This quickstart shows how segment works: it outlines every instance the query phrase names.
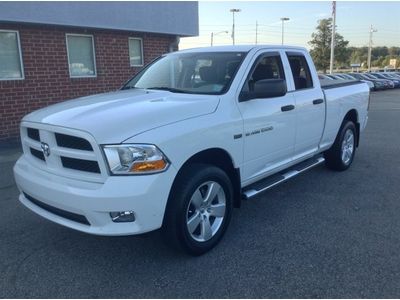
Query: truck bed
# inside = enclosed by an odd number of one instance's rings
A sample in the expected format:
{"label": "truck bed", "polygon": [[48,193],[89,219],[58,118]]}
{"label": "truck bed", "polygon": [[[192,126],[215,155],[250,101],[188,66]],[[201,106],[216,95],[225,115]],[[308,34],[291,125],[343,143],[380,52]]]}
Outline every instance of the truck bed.
{"label": "truck bed", "polygon": [[324,84],[321,79],[321,87],[325,96],[326,108],[326,119],[324,133],[321,142],[321,147],[329,145],[334,141],[342,122],[344,118],[344,114],[352,110],[356,112],[361,132],[363,130],[366,124],[369,98],[369,88],[365,82],[352,80],[335,81],[327,80],[329,83],[324,82]]}
{"label": "truck bed", "polygon": [[321,88],[324,89],[330,89],[334,88],[347,86],[359,84],[363,83],[362,81],[358,80],[330,80],[322,79],[321,81],[320,79]]}

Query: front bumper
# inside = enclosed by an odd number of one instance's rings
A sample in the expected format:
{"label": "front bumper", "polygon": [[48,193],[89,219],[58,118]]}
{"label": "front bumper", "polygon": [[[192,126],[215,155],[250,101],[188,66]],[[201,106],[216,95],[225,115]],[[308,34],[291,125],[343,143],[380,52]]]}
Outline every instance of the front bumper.
{"label": "front bumper", "polygon": [[[176,172],[175,168],[171,165],[166,172],[151,175],[131,176],[109,176],[104,183],[96,183],[76,180],[54,175],[34,167],[22,156],[17,162],[14,168],[14,174],[17,185],[21,193],[18,199],[29,209],[47,219],[70,228],[91,234],[102,235],[133,235],[155,230],[161,227],[168,197]],[[119,211],[134,211],[136,221],[127,223],[113,223],[109,213]],[[61,216],[43,208],[45,205],[67,212],[83,216],[87,219],[90,225],[86,225]],[[42,208],[28,199],[25,194],[45,204]]]}

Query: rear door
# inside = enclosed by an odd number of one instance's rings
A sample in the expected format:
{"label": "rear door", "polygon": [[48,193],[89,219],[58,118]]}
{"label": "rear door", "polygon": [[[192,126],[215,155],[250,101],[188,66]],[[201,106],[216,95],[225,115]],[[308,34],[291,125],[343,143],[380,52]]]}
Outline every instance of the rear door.
{"label": "rear door", "polygon": [[296,133],[293,159],[295,160],[307,156],[311,156],[318,150],[320,141],[323,133],[325,120],[325,109],[324,96],[317,77],[315,69],[310,70],[313,65],[308,55],[307,56],[302,52],[293,51],[295,52],[286,52],[286,57],[289,63],[291,74],[289,74],[293,81],[294,88],[291,92],[295,99],[296,115]]}
{"label": "rear door", "polygon": [[[295,103],[293,95],[289,93],[283,96],[268,98],[260,98],[243,101],[238,103],[239,109],[242,115],[244,124],[244,163],[241,174],[244,181],[253,181],[261,177],[265,176],[267,172],[273,169],[291,161],[293,153],[295,138],[295,122],[296,116],[294,108]],[[256,56],[255,60],[242,85],[241,91],[246,92],[251,91],[255,83],[260,80],[268,80],[285,79],[287,75],[285,73],[282,62],[281,53],[276,51],[263,51]]]}

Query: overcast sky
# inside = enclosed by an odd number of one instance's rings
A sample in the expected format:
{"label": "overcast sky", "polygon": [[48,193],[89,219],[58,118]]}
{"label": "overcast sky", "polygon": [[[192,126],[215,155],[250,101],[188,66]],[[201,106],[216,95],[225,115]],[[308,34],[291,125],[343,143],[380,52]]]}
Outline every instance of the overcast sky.
{"label": "overcast sky", "polygon": [[[211,32],[229,31],[229,33],[220,33],[214,36],[214,45],[227,45],[232,44],[231,34],[232,26],[232,14],[228,9],[235,8],[241,9],[241,12],[235,14],[236,31],[236,44],[254,44],[256,37],[256,20],[258,24],[258,43],[275,44],[281,44],[281,17],[289,17],[290,21],[285,22],[285,43],[295,45],[309,47],[308,43],[319,19],[330,17],[332,10],[332,1],[319,2],[313,1],[308,2],[302,1],[289,2],[279,1],[260,1],[256,2],[228,1],[223,2],[199,1],[199,36],[191,38],[181,38],[180,49],[210,45]],[[352,2],[346,1],[337,1],[337,31],[350,41],[350,46],[368,46],[369,28],[371,24],[379,31],[373,34],[374,46],[400,46],[400,2],[377,1],[373,2],[363,1]]]}

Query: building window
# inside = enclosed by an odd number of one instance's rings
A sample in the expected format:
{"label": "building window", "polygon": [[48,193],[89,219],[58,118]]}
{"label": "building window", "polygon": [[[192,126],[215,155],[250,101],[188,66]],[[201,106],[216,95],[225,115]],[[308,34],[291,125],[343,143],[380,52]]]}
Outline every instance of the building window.
{"label": "building window", "polygon": [[18,31],[0,30],[0,80],[11,80],[24,79],[24,76],[22,59],[20,43],[19,35]]}
{"label": "building window", "polygon": [[142,39],[140,38],[129,38],[129,52],[130,62],[130,66],[134,67],[137,66],[143,66],[143,52]]}
{"label": "building window", "polygon": [[95,62],[94,41],[92,35],[68,34],[66,35],[68,59],[70,76],[71,77],[96,77],[96,66]]}

